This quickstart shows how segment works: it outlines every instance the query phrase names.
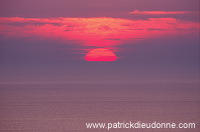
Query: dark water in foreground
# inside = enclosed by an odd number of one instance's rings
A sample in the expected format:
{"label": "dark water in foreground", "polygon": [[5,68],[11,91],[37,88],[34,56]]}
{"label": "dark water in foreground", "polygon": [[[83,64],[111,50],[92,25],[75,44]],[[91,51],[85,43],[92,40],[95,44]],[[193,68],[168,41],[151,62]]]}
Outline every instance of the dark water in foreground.
{"label": "dark water in foreground", "polygon": [[156,121],[159,122],[180,123],[191,122],[196,123],[196,129],[118,129],[111,129],[110,131],[119,132],[130,131],[149,132],[153,131],[164,132],[196,132],[200,131],[199,125],[200,121],[199,115],[200,109],[199,100],[199,90],[197,85],[187,84],[182,85],[178,84],[147,84],[115,85],[79,84],[70,84],[60,85],[28,84],[24,85],[20,84],[15,85],[13,84],[3,84],[0,89],[0,131],[3,132],[68,132],[79,132],[86,131],[84,132],[92,131],[97,132],[108,131],[107,129],[87,129],[84,123],[91,122],[106,122],[104,123],[113,122],[135,122],[139,121],[147,123]]}

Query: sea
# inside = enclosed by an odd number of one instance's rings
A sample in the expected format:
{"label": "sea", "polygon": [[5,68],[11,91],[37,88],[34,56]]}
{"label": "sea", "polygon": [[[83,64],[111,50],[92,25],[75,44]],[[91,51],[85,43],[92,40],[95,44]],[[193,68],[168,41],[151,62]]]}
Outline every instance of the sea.
{"label": "sea", "polygon": [[[83,83],[65,84],[47,84],[43,83],[39,84],[27,83],[12,84],[8,83],[0,85],[0,132],[127,132],[131,131],[138,132],[200,132],[200,93],[198,84],[188,83],[153,83],[113,84],[102,84],[104,83],[96,84]],[[113,125],[117,123],[130,123],[128,122],[153,123],[153,122],[160,123],[195,123],[195,128],[110,128],[109,130],[106,128],[87,128],[86,123],[103,123],[107,124],[109,123]]]}

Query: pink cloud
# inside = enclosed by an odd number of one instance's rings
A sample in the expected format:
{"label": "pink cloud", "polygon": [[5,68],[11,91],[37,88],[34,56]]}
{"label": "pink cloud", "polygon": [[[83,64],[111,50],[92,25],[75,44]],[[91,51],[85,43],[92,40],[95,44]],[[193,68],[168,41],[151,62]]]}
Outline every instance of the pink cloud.
{"label": "pink cloud", "polygon": [[198,13],[198,12],[184,11],[143,11],[135,10],[135,11],[128,13],[131,14],[138,14],[153,15],[163,15],[178,14],[183,14],[194,13]]}
{"label": "pink cloud", "polygon": [[151,18],[147,20],[133,20],[114,18],[53,18],[26,18],[14,17],[12,18],[0,18],[0,35],[6,37],[30,38],[31,37],[46,39],[55,39],[59,41],[63,41],[72,40],[77,41],[77,43],[87,46],[108,47],[112,47],[117,45],[124,44],[124,41],[136,41],[145,39],[150,38],[156,38],[168,35],[179,35],[191,33],[199,31],[199,23],[184,21],[179,20],[174,18]]}

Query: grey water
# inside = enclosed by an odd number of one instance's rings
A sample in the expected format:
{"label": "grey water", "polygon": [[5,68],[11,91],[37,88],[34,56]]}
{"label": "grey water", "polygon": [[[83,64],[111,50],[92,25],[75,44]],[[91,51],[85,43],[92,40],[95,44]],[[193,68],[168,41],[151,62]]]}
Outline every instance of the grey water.
{"label": "grey water", "polygon": [[160,132],[196,132],[200,131],[199,125],[200,121],[199,113],[200,115],[200,95],[198,85],[194,84],[180,84],[176,83],[162,84],[154,83],[156,84],[1,84],[0,91],[0,131],[3,132],[89,132],[100,132],[108,131],[107,129],[88,129],[85,124],[91,122],[95,123],[133,122],[140,121],[146,123],[156,122],[167,123],[189,123],[191,122],[196,124],[195,129],[110,129],[109,131],[120,132],[132,131],[145,132],[149,132],[153,131]]}

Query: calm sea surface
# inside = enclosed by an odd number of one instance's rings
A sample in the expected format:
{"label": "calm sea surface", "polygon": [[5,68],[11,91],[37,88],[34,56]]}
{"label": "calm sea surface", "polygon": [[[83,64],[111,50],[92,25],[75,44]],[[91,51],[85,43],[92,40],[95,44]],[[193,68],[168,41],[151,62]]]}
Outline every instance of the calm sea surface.
{"label": "calm sea surface", "polygon": [[56,84],[52,85],[48,84],[3,84],[0,88],[0,131],[3,132],[91,132],[96,132],[109,131],[106,129],[87,129],[85,123],[92,122],[96,123],[101,122],[109,123],[120,122],[135,122],[140,121],[146,123],[155,122],[153,121],[168,123],[190,123],[188,122],[196,123],[196,129],[110,129],[110,131],[117,132],[135,131],[136,132],[149,132],[153,131],[160,132],[200,132],[199,122],[200,124],[200,102],[198,85],[190,84],[120,84],[117,85],[107,84]]}

